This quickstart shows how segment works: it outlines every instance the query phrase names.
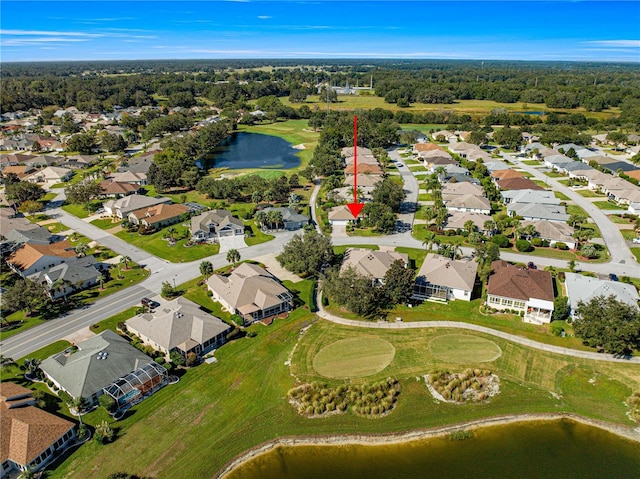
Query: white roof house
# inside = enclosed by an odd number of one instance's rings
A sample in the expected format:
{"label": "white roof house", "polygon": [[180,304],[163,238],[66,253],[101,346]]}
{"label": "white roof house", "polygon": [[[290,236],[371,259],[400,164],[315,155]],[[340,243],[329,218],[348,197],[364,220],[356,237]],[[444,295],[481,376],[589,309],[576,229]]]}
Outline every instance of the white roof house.
{"label": "white roof house", "polygon": [[637,307],[640,300],[635,286],[629,284],[586,276],[575,273],[566,273],[565,285],[569,302],[571,318],[575,318],[576,311],[580,302],[586,303],[598,296],[614,296],[617,300],[625,303],[631,306]]}
{"label": "white roof house", "polygon": [[342,271],[350,267],[354,268],[359,274],[376,280],[382,282],[387,272],[393,263],[398,260],[402,261],[405,267],[408,263],[408,255],[404,253],[400,253],[393,251],[378,251],[362,248],[350,248],[346,250],[341,268]]}
{"label": "white roof house", "polygon": [[448,301],[456,299],[470,301],[476,280],[476,276],[478,264],[471,259],[455,260],[436,254],[428,254],[417,275],[412,297],[419,300],[431,299]]}

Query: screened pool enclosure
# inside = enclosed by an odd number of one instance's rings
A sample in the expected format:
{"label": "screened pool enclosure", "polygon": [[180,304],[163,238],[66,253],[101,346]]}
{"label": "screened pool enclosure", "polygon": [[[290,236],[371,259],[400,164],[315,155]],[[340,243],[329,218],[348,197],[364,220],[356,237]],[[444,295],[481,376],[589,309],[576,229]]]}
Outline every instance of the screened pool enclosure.
{"label": "screened pool enclosure", "polygon": [[150,362],[123,377],[118,379],[103,389],[104,394],[109,394],[116,402],[119,410],[137,403],[149,396],[168,383],[168,372],[163,366],[154,362]]}

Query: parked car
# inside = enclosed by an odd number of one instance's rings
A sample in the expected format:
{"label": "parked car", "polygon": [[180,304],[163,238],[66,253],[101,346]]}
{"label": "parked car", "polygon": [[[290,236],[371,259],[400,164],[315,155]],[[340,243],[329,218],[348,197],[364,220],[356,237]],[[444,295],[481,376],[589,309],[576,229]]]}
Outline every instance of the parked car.
{"label": "parked car", "polygon": [[537,266],[532,262],[528,262],[527,266],[529,270],[530,269],[534,269],[533,270],[537,269]]}
{"label": "parked car", "polygon": [[619,281],[617,274],[611,273],[609,275],[609,280],[614,281]]}
{"label": "parked car", "polygon": [[150,298],[145,297],[141,299],[141,304],[146,307],[150,309],[154,309],[159,306],[161,304],[156,301],[151,300]]}
{"label": "parked car", "polygon": [[640,244],[640,238],[633,238],[632,241],[632,243],[636,244]]}

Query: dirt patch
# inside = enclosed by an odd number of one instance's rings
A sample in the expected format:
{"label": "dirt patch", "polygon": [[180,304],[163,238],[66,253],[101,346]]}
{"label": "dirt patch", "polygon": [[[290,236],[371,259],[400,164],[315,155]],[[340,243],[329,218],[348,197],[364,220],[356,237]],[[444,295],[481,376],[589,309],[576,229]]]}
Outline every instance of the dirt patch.
{"label": "dirt patch", "polygon": [[212,404],[208,404],[194,420],[193,423],[193,425],[197,425],[199,424],[206,413],[213,405]]}

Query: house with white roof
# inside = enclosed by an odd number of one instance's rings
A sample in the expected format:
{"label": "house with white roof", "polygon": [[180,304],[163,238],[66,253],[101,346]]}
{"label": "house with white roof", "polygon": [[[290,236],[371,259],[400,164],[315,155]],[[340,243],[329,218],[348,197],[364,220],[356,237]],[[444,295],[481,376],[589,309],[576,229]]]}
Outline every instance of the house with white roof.
{"label": "house with white roof", "polygon": [[408,265],[408,254],[391,251],[379,251],[362,248],[348,248],[345,252],[341,268],[341,272],[349,268],[353,268],[358,273],[363,276],[370,278],[379,283],[383,284],[385,275],[395,261],[401,261],[405,267]]}
{"label": "house with white roof", "polygon": [[587,303],[593,299],[600,296],[608,297],[612,296],[617,300],[634,307],[637,308],[640,298],[636,289],[633,285],[620,282],[600,279],[575,273],[566,273],[565,278],[565,284],[570,310],[571,317],[575,319],[577,309],[580,303]]}
{"label": "house with white roof", "polygon": [[438,254],[429,254],[418,271],[413,291],[412,298],[419,300],[438,300],[442,301],[457,300],[470,301],[476,281],[478,264],[470,259],[454,260]]}

